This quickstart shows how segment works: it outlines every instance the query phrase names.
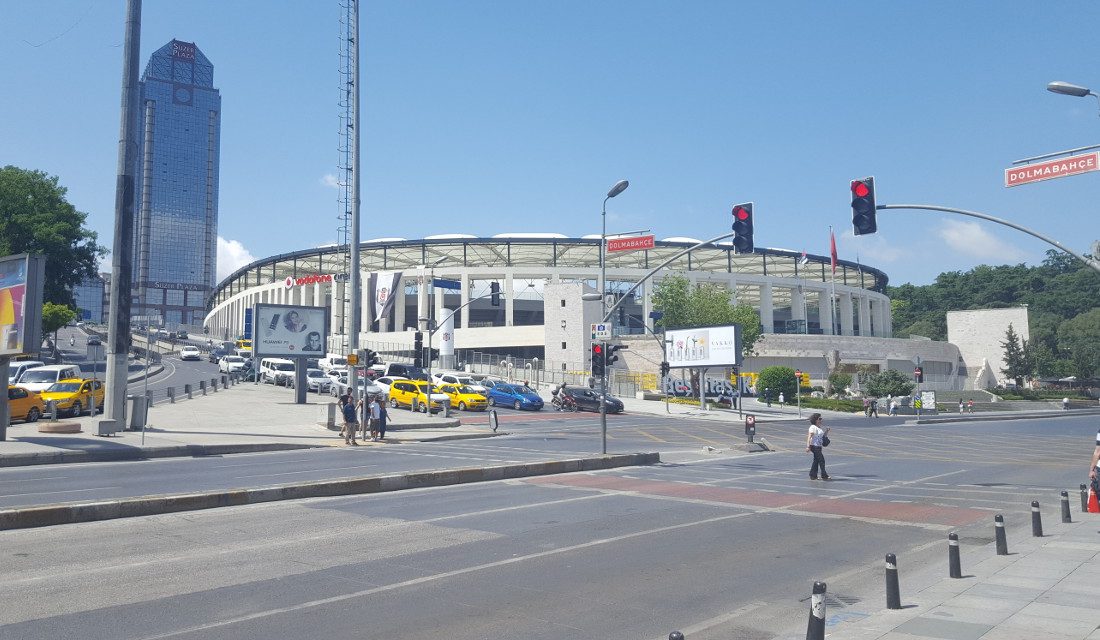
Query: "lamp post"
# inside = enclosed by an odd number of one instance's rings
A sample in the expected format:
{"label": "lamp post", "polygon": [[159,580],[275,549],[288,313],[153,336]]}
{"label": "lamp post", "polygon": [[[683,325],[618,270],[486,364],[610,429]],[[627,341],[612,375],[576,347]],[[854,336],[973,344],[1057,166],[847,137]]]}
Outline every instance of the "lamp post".
{"label": "lamp post", "polygon": [[[602,226],[600,252],[600,264],[601,270],[599,286],[599,291],[601,298],[601,315],[606,317],[607,313],[606,297],[607,293],[606,282],[606,249],[607,245],[606,222],[606,201],[622,193],[629,186],[629,182],[624,179],[614,184],[608,192],[603,202],[602,211]],[[607,377],[606,368],[604,368],[601,375],[601,389],[600,410],[601,422],[602,454],[606,455],[607,451],[606,436],[607,429],[606,420],[606,407]]]}
{"label": "lamp post", "polygon": [[1054,81],[1047,84],[1047,90],[1054,93],[1076,97],[1082,97],[1091,96],[1096,97],[1100,103],[1100,96],[1090,90],[1089,88],[1060,81]]}

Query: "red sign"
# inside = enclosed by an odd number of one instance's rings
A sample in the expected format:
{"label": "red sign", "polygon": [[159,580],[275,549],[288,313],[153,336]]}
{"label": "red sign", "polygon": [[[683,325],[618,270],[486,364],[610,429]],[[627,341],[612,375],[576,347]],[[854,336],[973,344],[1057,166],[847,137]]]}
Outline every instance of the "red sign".
{"label": "red sign", "polygon": [[647,249],[651,249],[655,247],[655,236],[651,235],[641,236],[609,239],[607,245],[607,252],[620,251],[626,251]]}
{"label": "red sign", "polygon": [[1005,186],[1009,187],[1072,175],[1100,170],[1100,151],[1086,154],[1067,157],[1040,163],[1017,166],[1005,170]]}

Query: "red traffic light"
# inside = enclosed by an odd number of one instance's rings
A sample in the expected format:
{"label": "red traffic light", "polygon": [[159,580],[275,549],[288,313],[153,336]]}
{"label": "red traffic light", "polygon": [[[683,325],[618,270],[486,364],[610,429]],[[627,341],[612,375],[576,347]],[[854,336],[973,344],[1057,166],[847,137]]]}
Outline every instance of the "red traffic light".
{"label": "red traffic light", "polygon": [[736,206],[733,213],[737,219],[742,221],[747,219],[751,216],[750,212],[741,206]]}
{"label": "red traffic light", "polygon": [[862,198],[866,197],[870,194],[870,190],[868,186],[865,182],[858,180],[851,182],[851,188],[854,196]]}
{"label": "red traffic light", "polygon": [[602,346],[598,344],[593,344],[592,348],[592,352],[597,354],[602,353]]}

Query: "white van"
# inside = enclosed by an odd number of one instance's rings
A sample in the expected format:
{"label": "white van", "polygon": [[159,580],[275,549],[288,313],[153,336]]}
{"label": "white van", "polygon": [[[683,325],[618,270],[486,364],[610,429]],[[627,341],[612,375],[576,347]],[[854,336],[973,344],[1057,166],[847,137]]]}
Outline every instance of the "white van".
{"label": "white van", "polygon": [[318,367],[327,373],[332,369],[347,368],[347,358],[341,355],[329,354],[324,358],[320,359],[318,362]]}
{"label": "white van", "polygon": [[69,364],[67,365],[46,365],[25,370],[18,379],[17,385],[28,390],[39,392],[43,391],[60,380],[71,379],[83,379],[80,368],[75,365]]}
{"label": "white van", "polygon": [[261,358],[258,372],[261,382],[279,385],[292,386],[294,381],[295,373],[295,366],[292,360],[280,358]]}
{"label": "white van", "polygon": [[23,372],[29,369],[45,366],[45,363],[40,361],[12,361],[9,365],[9,372],[8,385],[16,384],[15,383]]}

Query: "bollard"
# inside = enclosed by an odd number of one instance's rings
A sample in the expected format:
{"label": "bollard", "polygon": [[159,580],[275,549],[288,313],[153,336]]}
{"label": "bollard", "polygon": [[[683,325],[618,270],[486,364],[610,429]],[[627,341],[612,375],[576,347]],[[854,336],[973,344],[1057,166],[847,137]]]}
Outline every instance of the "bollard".
{"label": "bollard", "polygon": [[190,384],[185,384],[184,387],[184,393],[187,395],[188,399],[192,399],[193,397],[192,385]]}
{"label": "bollard", "polygon": [[1040,506],[1038,501],[1032,501],[1031,505],[1032,515],[1032,529],[1033,537],[1043,537],[1043,532],[1041,520]]}
{"label": "bollard", "polygon": [[48,400],[46,404],[46,413],[49,414],[51,422],[56,422],[58,413],[56,401],[52,400]]}
{"label": "bollard", "polygon": [[1087,486],[1084,484],[1080,484],[1081,513],[1087,513],[1088,509],[1088,495]]}
{"label": "bollard", "polygon": [[147,390],[145,392],[145,407],[149,407],[153,406],[152,392]]}
{"label": "bollard", "polygon": [[684,636],[680,631],[675,631],[670,633],[668,637],[669,640],[684,640]]}
{"label": "bollard", "polygon": [[1004,520],[1002,514],[997,514],[995,517],[995,529],[996,551],[996,555],[1008,555],[1006,535],[1004,527]]}
{"label": "bollard", "polygon": [[1068,492],[1064,490],[1061,493],[1061,523],[1071,523],[1072,521],[1071,517]]}
{"label": "bollard", "polygon": [[173,387],[167,387],[166,392],[170,403],[175,403],[175,393]]}
{"label": "bollard", "polygon": [[809,618],[806,636],[806,640],[824,640],[825,635],[826,591],[826,583],[815,581],[813,585]]}
{"label": "bollard", "polygon": [[206,383],[204,380],[200,380],[199,383],[199,388],[203,395],[207,395],[207,388]]}
{"label": "bollard", "polygon": [[901,610],[900,590],[896,558],[895,554],[891,553],[885,556],[886,569],[885,573],[886,583],[886,597],[887,609],[896,610]]}
{"label": "bollard", "polygon": [[223,389],[228,388],[229,384],[228,377],[227,375],[222,375],[221,378],[221,382]]}
{"label": "bollard", "polygon": [[213,392],[216,393],[218,390],[218,380],[217,378],[213,378],[211,379],[211,383],[210,385]]}
{"label": "bollard", "polygon": [[948,537],[949,551],[949,578],[962,578],[958,537],[957,533],[951,532]]}

